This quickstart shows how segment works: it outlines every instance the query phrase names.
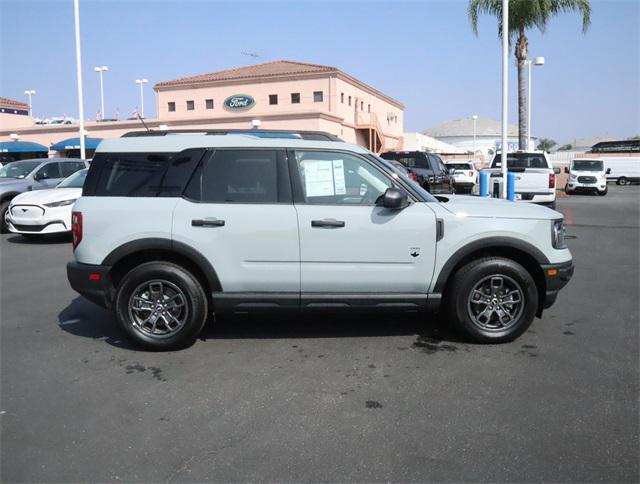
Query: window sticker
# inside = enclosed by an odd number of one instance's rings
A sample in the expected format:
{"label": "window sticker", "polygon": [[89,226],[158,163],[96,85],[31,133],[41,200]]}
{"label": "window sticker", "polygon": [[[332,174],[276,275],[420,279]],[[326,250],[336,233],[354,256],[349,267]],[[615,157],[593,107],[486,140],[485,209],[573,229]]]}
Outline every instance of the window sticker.
{"label": "window sticker", "polygon": [[311,197],[332,196],[335,194],[333,168],[331,161],[319,160],[304,160],[303,165],[306,197]]}
{"label": "window sticker", "polygon": [[335,195],[346,195],[346,188],[344,170],[344,165],[343,160],[333,160],[333,175],[335,191]]}

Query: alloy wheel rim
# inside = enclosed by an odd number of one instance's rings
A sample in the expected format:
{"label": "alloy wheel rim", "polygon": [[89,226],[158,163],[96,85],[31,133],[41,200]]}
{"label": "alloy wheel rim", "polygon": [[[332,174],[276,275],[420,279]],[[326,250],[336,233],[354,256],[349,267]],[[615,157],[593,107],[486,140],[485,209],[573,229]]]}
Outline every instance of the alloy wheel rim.
{"label": "alloy wheel rim", "polygon": [[186,297],[183,291],[170,281],[156,279],[142,283],[133,291],[128,303],[128,310],[131,323],[136,330],[147,336],[160,339],[170,337],[179,331],[184,325],[188,317],[189,311]]}
{"label": "alloy wheel rim", "polygon": [[493,274],[482,279],[474,286],[468,297],[467,310],[473,324],[485,331],[503,331],[517,324],[524,309],[524,293],[520,285],[513,279],[507,276],[499,274]]}

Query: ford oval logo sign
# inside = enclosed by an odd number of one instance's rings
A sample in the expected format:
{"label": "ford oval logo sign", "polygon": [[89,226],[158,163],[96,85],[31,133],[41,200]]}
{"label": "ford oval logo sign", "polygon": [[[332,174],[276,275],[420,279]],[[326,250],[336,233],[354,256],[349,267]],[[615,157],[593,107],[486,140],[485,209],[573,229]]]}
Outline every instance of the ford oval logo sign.
{"label": "ford oval logo sign", "polygon": [[254,98],[248,95],[244,95],[234,95],[229,97],[224,101],[224,105],[227,109],[234,110],[245,110],[251,108],[255,103]]}

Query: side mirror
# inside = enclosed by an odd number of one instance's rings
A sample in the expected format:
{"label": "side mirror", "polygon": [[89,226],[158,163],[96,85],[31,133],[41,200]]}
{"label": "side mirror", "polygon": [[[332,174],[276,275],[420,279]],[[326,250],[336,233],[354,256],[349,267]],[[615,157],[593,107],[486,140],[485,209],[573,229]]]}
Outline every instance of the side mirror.
{"label": "side mirror", "polygon": [[33,179],[36,181],[39,181],[43,179],[43,175],[42,174],[38,172],[33,175]]}
{"label": "side mirror", "polygon": [[395,210],[399,210],[403,209],[408,206],[409,202],[407,193],[395,187],[391,187],[386,190],[382,196],[382,206],[386,208]]}
{"label": "side mirror", "polygon": [[611,173],[611,168],[608,168],[607,167],[606,172],[607,175]]}
{"label": "side mirror", "polygon": [[567,174],[569,173],[569,169],[568,167],[564,167],[564,173]]}
{"label": "side mirror", "polygon": [[561,172],[560,168],[557,168],[557,167],[553,169],[554,173],[556,174],[560,174]]}

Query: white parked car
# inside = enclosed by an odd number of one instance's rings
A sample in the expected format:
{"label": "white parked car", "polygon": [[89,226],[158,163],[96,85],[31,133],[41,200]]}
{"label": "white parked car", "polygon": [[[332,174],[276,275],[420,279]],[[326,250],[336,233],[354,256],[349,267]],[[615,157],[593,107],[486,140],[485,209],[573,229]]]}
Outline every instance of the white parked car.
{"label": "white parked car", "polygon": [[[545,152],[541,151],[515,151],[507,154],[507,170],[515,174],[515,192],[517,200],[542,204],[554,209],[556,205],[556,174],[561,172],[559,168],[554,169]],[[501,153],[496,153],[489,169],[483,171],[489,172],[491,179],[500,178],[501,174]],[[493,187],[493,181],[490,181],[490,191]]]}
{"label": "white parked car", "polygon": [[87,175],[88,169],[83,169],[65,179],[52,189],[32,191],[23,193],[13,198],[6,213],[5,220],[10,232],[17,233],[27,236],[38,236],[48,234],[59,234],[71,231],[71,217],[73,205],[81,195],[84,182]]}
{"label": "white parked car", "polygon": [[394,170],[393,165],[359,146],[340,142],[201,135],[143,136],[105,139],[98,148],[88,174],[82,197],[74,204],[72,229],[75,260],[66,267],[71,286],[89,299],[113,310],[124,331],[136,342],[155,349],[179,348],[194,341],[211,313],[339,311],[445,311],[448,320],[469,337],[482,342],[496,343],[514,340],[551,305],[573,274],[572,256],[564,241],[563,215],[545,207],[477,197],[450,195],[435,197]]}
{"label": "white parked car", "polygon": [[606,195],[608,191],[607,186],[607,175],[611,172],[611,168],[606,168],[605,162],[601,159],[593,159],[577,158],[572,160],[569,168],[565,167],[565,173],[570,174],[564,191],[569,194],[576,192],[589,192],[596,193],[601,196]]}
{"label": "white parked car", "polygon": [[453,176],[455,183],[455,187],[456,193],[471,192],[478,182],[478,173],[473,162],[471,161],[449,161],[445,163],[448,169],[453,169]]}

